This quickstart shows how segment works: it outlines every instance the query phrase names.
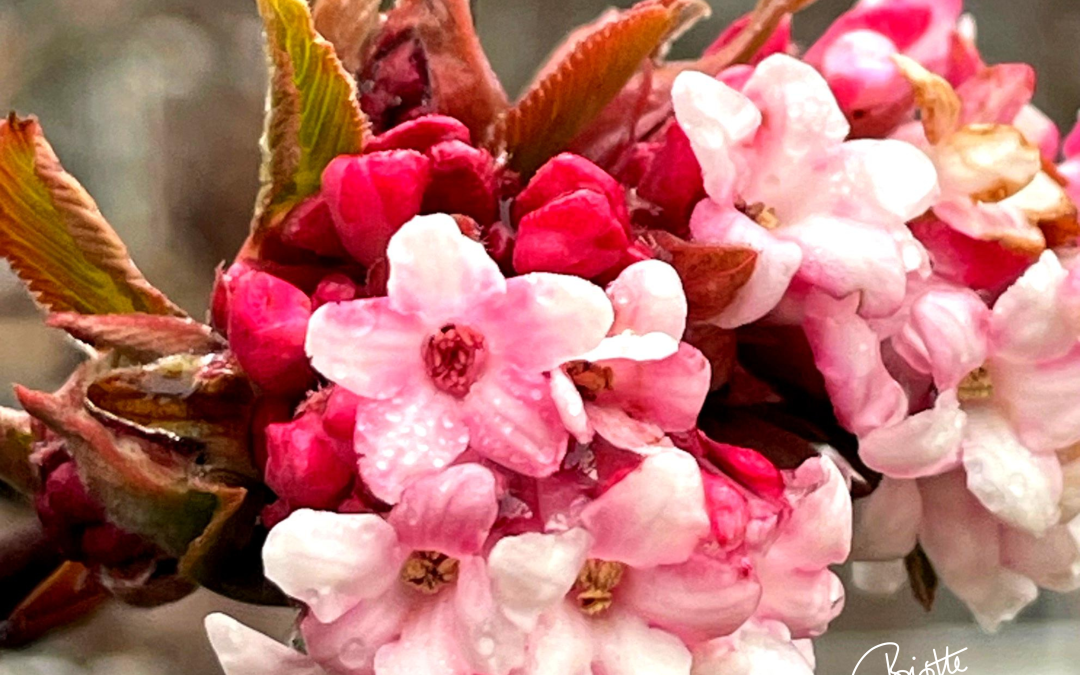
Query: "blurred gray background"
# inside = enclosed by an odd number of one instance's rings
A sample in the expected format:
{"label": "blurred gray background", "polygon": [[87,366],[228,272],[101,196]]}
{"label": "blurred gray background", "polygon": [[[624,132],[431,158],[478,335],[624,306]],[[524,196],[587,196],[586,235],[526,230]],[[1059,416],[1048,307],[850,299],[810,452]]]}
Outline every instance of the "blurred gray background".
{"label": "blurred gray background", "polygon": [[[244,237],[257,187],[258,139],[261,130],[265,75],[260,26],[252,0],[0,0],[0,109],[37,114],[65,166],[87,187],[151,280],[196,316],[205,313],[214,265],[231,257]],[[1080,673],[1077,601],[1048,594],[994,641],[974,629],[965,611],[947,596],[929,617],[903,592],[893,599],[849,598],[849,609],[819,646],[822,674],[850,673],[861,654],[881,641],[898,641],[921,662],[933,649],[969,647],[964,663],[971,673]],[[201,631],[201,615],[222,602],[201,593],[177,606],[145,612],[110,608],[90,622],[27,652],[0,654],[0,675],[92,673],[123,675],[215,674]],[[977,19],[981,49],[989,63],[1020,60],[1034,64],[1041,78],[1036,102],[1066,130],[1072,126],[1080,99],[1080,5],[1078,0],[969,0],[968,9]],[[513,95],[527,82],[537,64],[570,28],[593,18],[608,5],[629,6],[627,0],[479,0],[478,28],[497,71]],[[6,268],[0,271],[0,404],[12,405],[11,382],[49,389],[59,383],[79,358],[57,333],[43,329],[36,310]],[[727,24],[753,6],[753,0],[713,0],[714,13],[676,45],[675,56],[695,54]],[[797,39],[807,45],[850,1],[821,0],[796,19]],[[26,516],[14,508],[0,509],[0,526]],[[261,617],[267,628],[283,629],[287,616]]]}

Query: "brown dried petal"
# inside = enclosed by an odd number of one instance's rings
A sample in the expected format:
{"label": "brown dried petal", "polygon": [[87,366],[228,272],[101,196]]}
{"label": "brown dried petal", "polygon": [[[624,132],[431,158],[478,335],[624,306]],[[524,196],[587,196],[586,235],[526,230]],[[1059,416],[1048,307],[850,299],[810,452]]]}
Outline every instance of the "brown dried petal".
{"label": "brown dried petal", "polygon": [[902,73],[911,84],[914,90],[917,105],[921,113],[922,122],[926,136],[931,144],[936,145],[953,133],[959,130],[962,110],[962,103],[952,86],[943,78],[930,72],[917,62],[905,56],[897,54],[892,57]]}

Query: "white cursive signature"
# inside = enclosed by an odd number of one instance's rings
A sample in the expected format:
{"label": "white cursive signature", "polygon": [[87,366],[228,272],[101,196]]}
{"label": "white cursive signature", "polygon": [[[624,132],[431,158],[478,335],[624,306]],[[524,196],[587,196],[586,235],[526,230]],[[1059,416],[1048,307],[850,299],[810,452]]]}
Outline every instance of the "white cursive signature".
{"label": "white cursive signature", "polygon": [[[877,650],[883,651],[887,675],[950,675],[967,671],[967,668],[960,665],[959,654],[967,651],[967,647],[954,652],[946,645],[944,656],[938,657],[936,649],[933,650],[933,660],[926,660],[921,670],[917,670],[917,664],[908,669],[896,667],[900,652],[899,644],[891,642],[886,642],[873,647],[864,654],[856,665],[852,675],[859,675],[859,668],[867,658]],[[867,675],[868,671],[863,670],[863,675]],[[913,655],[912,660],[916,660]]]}

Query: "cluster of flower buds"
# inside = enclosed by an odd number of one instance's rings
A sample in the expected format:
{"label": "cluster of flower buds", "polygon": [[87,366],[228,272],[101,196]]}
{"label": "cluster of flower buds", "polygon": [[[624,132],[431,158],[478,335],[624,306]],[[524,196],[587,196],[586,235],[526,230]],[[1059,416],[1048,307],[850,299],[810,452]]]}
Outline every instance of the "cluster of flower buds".
{"label": "cluster of flower buds", "polygon": [[[144,556],[179,561],[179,575],[242,597],[233,551],[254,551],[263,564],[246,564],[300,606],[298,650],[218,614],[206,624],[227,675],[703,675],[813,672],[812,644],[843,607],[844,587],[829,567],[853,557],[856,585],[893,592],[906,581],[928,608],[940,581],[989,629],[1011,618],[1043,589],[1080,588],[1080,222],[1080,130],[1067,138],[1031,104],[1036,78],[1028,65],[985,65],[959,0],[861,0],[805,51],[791,41],[791,20],[806,0],[765,0],[692,61],[663,61],[664,45],[703,12],[696,0],[647,0],[573,33],[518,103],[510,105],[478,45],[466,0],[400,0],[383,16],[372,3],[318,0],[312,18],[302,0],[260,0],[273,64],[264,187],[250,239],[214,288],[211,326],[147,315],[177,313],[134,269],[85,256],[120,295],[77,302],[46,282],[19,252],[12,262],[62,328],[118,359],[69,406],[26,406],[50,428],[36,439],[41,519],[74,559],[117,565]],[[178,533],[167,518],[129,516],[142,502],[185,505],[193,519]],[[21,122],[12,119],[0,132],[0,162],[13,144]],[[34,240],[9,217],[0,233],[27,246]],[[150,405],[184,400],[180,421]],[[198,366],[178,375],[171,353]]]}

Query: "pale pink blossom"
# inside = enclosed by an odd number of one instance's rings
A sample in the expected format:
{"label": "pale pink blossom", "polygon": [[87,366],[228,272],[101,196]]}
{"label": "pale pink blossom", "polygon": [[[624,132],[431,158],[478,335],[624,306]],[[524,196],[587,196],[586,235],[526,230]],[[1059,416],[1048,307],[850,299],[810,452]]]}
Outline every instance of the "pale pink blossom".
{"label": "pale pink blossom", "polygon": [[558,469],[569,439],[550,395],[546,372],[599,345],[613,323],[611,304],[601,289],[577,277],[540,273],[505,279],[482,245],[462,235],[453,219],[441,215],[415,218],[391,238],[387,251],[390,268],[387,297],[323,305],[312,317],[305,346],[315,368],[327,378],[362,397],[357,410],[355,444],[363,480],[377,497],[393,504],[411,481],[450,465],[468,446],[484,457],[527,475],[544,476]]}
{"label": "pale pink blossom", "polygon": [[863,316],[882,316],[897,310],[905,295],[906,274],[924,265],[922,250],[903,223],[925,212],[937,196],[937,180],[932,164],[922,152],[904,142],[868,140],[846,141],[850,128],[825,81],[813,68],[786,55],[775,55],[759,64],[741,92],[700,73],[684,73],[677,79],[673,93],[676,115],[702,166],[709,199],[699,205],[690,224],[695,240],[747,246],[759,252],[754,274],[717,321],[722,327],[734,327],[762,318],[780,302],[793,280],[839,298],[857,293]]}
{"label": "pale pink blossom", "polygon": [[686,325],[687,303],[680,279],[674,269],[666,263],[652,260],[637,263],[627,268],[606,289],[616,315],[608,336],[592,351],[574,356],[570,364],[551,373],[552,396],[566,426],[580,443],[590,443],[596,433],[618,447],[633,449],[659,443],[667,432],[683,432],[695,425],[710,384],[710,364],[697,349],[681,341]]}
{"label": "pale pink blossom", "polygon": [[694,650],[694,665],[690,675],[772,675],[782,673],[786,675],[813,675],[815,662],[811,640],[793,640],[787,627],[778,622],[752,620],[731,635],[711,641]]}

